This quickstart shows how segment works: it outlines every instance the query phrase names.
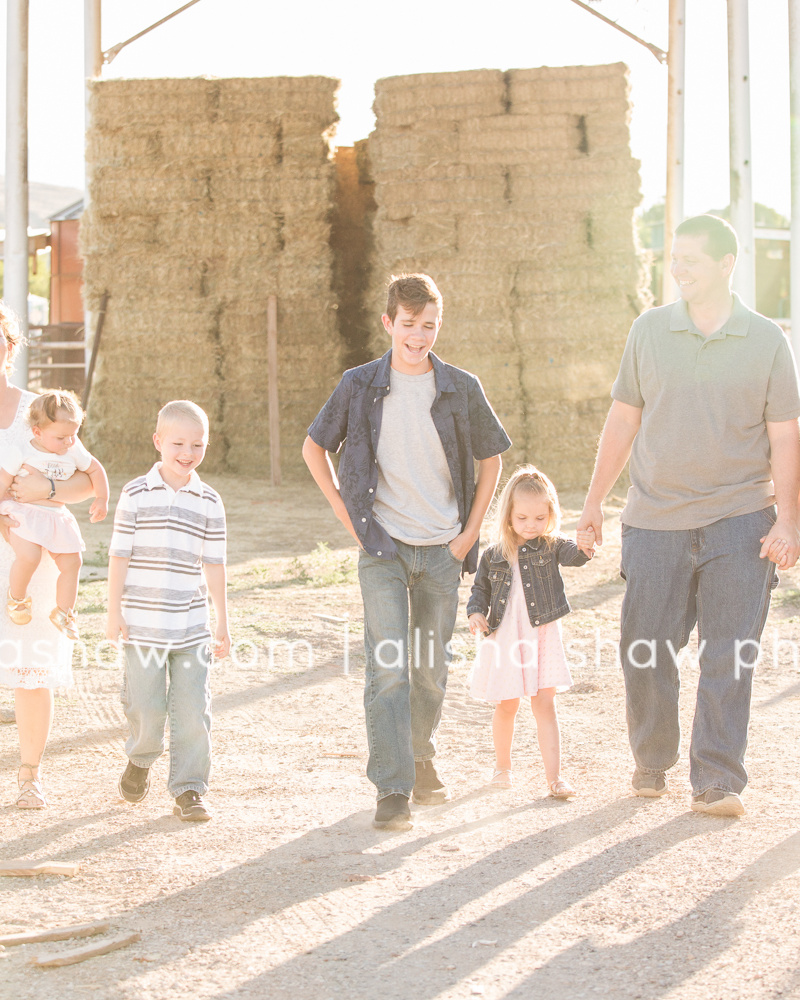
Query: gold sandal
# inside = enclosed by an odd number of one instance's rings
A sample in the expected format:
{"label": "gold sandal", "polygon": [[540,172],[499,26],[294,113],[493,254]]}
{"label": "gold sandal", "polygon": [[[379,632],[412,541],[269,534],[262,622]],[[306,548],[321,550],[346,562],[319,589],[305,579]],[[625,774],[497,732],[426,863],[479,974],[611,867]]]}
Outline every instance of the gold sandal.
{"label": "gold sandal", "polygon": [[569,783],[561,778],[556,778],[549,786],[551,796],[557,799],[567,799],[578,794]]}
{"label": "gold sandal", "polygon": [[[23,809],[44,809],[47,805],[40,779],[33,776],[36,766],[23,763],[20,767],[18,775],[19,794],[16,801],[17,807]],[[30,771],[31,777],[27,779],[21,779],[21,771],[24,767]]]}
{"label": "gold sandal", "polygon": [[80,637],[74,611],[71,609],[65,612],[58,605],[50,614],[50,620],[55,626],[58,629],[71,640],[77,641]]}
{"label": "gold sandal", "polygon": [[7,612],[10,619],[14,624],[23,625],[30,623],[32,616],[31,608],[32,600],[30,596],[26,595],[23,599],[19,600],[13,597],[9,589],[7,596]]}

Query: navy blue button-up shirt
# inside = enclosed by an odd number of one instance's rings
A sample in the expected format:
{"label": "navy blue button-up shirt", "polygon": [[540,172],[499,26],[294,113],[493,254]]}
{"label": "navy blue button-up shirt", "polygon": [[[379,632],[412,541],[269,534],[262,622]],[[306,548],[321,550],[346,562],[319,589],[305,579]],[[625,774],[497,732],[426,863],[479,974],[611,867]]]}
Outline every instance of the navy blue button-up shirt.
{"label": "navy blue button-up shirt", "polygon": [[[397,550],[393,540],[373,516],[373,504],[378,483],[377,450],[383,410],[383,399],[390,391],[391,349],[381,358],[345,372],[340,382],[307,431],[311,439],[326,451],[337,452],[345,444],[338,471],[341,495],[361,544],[370,555],[388,559],[394,558]],[[479,380],[472,374],[443,362],[431,352],[436,390],[431,416],[442,443],[453,484],[462,531],[468,519],[475,491],[474,461],[499,455],[510,447],[511,441],[486,398]],[[477,567],[478,542],[464,559],[464,571],[474,573]]]}

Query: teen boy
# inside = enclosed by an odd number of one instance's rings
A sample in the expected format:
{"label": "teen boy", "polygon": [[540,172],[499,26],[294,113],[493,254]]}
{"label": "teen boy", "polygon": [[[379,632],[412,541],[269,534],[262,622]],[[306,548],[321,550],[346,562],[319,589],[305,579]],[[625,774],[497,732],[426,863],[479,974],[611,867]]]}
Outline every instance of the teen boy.
{"label": "teen boy", "polygon": [[109,564],[107,637],[124,642],[125,666],[124,708],[131,732],[124,748],[130,760],[119,782],[120,793],[129,803],[143,801],[149,790],[149,768],[164,750],[164,730],[167,713],[170,721],[170,763],[168,788],[175,801],[174,813],[186,821],[206,821],[212,818],[201,797],[207,792],[211,758],[211,710],[209,679],[211,638],[206,594],[210,594],[216,613],[215,656],[222,659],[230,650],[227,616],[225,553],[226,531],[224,507],[217,493],[201,481],[196,471],[204,457],[208,442],[208,420],[204,411],[193,402],[181,400],[168,403],[159,412],[154,442],[162,457],[149,472],[124,486],[116,511]]}
{"label": "teen boy", "polygon": [[[450,658],[450,642],[455,621],[460,573],[476,571],[479,530],[501,472],[501,454],[511,443],[475,376],[445,363],[431,352],[442,324],[442,297],[432,278],[423,274],[404,274],[390,279],[384,326],[391,339],[391,349],[381,358],[347,372],[309,429],[302,456],[337,516],[359,544],[359,575],[364,605],[366,663],[365,708],[369,754],[367,775],[377,789],[376,827],[406,829],[411,826],[409,798],[419,803],[443,802],[450,796],[433,763]],[[328,453],[337,451],[346,440],[337,480]]]}

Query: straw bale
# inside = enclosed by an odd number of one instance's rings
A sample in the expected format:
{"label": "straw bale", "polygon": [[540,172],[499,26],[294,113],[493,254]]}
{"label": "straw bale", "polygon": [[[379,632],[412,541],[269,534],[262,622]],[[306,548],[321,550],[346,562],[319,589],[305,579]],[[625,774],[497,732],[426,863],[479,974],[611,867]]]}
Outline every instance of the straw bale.
{"label": "straw bale", "polygon": [[479,70],[439,74],[422,74],[378,80],[375,85],[375,100],[373,106],[377,118],[410,111],[442,110],[455,116],[464,109],[471,110],[476,114],[500,114],[505,110],[506,88],[503,73],[497,70]]}
{"label": "straw bale", "polygon": [[[329,136],[337,117],[333,105],[336,80],[283,78],[276,80],[103,81],[92,86],[92,102],[97,111],[88,143],[93,168],[92,201],[82,229],[87,303],[96,305],[106,288],[111,294],[90,414],[99,439],[112,442],[112,465],[144,460],[145,448],[119,441],[149,438],[151,417],[168,397],[189,396],[208,408],[216,443],[208,458],[219,467],[250,469],[254,455],[251,428],[254,413],[266,427],[266,304],[270,293],[279,298],[279,366],[284,464],[297,464],[306,425],[326,397],[341,354],[332,305],[330,231],[333,183]],[[131,356],[149,359],[138,375],[131,375]],[[260,435],[259,448],[266,449],[267,433]]]}

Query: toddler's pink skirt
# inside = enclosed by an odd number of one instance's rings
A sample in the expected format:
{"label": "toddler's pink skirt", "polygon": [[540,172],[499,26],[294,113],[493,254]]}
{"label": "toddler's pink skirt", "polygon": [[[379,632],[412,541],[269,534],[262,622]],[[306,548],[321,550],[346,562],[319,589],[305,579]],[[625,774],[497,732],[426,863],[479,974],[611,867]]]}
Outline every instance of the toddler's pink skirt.
{"label": "toddler's pink skirt", "polygon": [[41,546],[47,551],[53,553],[66,553],[81,552],[86,549],[76,520],[66,506],[43,506],[35,504],[24,504],[11,500],[3,500],[0,504],[0,513],[9,516],[18,522],[18,526],[10,530],[20,538]]}

